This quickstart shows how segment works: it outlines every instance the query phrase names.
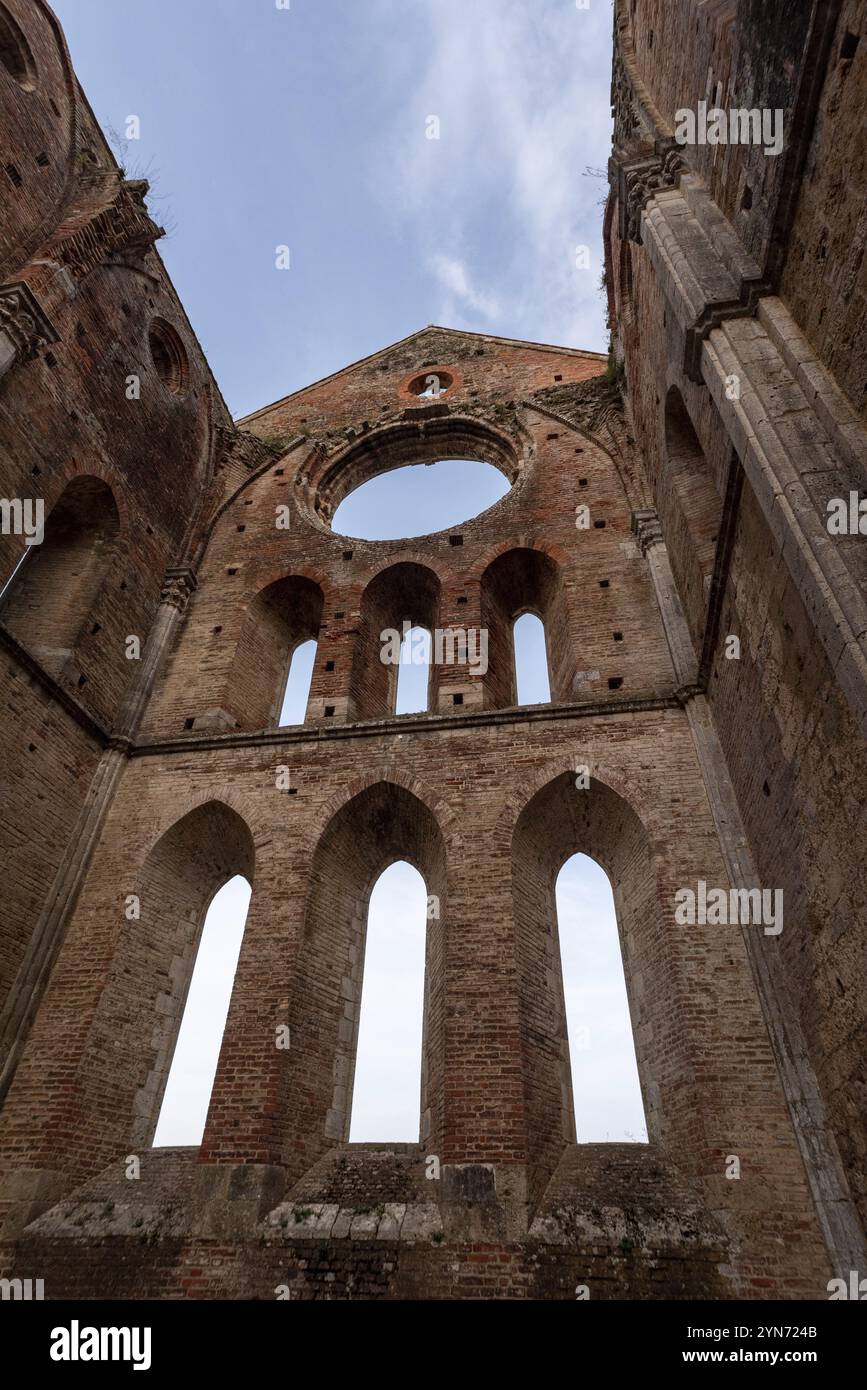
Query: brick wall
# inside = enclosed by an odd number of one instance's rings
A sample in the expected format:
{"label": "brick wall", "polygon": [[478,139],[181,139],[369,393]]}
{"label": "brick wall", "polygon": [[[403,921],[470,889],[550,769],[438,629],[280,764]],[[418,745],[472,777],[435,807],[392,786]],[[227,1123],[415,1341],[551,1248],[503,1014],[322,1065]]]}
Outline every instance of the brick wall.
{"label": "brick wall", "polygon": [[[780,220],[801,178],[795,155],[759,187],[749,149],[697,157],[710,197],[690,185],[703,263],[664,278],[637,234],[623,244],[616,202],[606,217],[610,290],[626,392],[599,355],[431,327],[253,415],[233,429],[159,258],[142,188],[122,181],[73,80],[48,12],[14,3],[46,88],[26,133],[15,79],[0,70],[0,99],[19,163],[55,105],[75,125],[20,187],[3,254],[46,316],[43,337],[0,378],[0,459],[7,496],[39,488],[52,508],[79,479],[90,497],[109,489],[118,525],[94,545],[95,528],[44,554],[78,575],[79,621],[42,607],[38,570],[10,592],[6,631],[12,792],[4,816],[19,875],[0,956],[8,985],[17,975],[54,874],[67,878],[55,949],[33,990],[0,1120],[2,1267],[46,1278],[49,1296],[308,1297],[570,1297],[585,1283],[592,1297],[823,1297],[831,1267],[814,1162],[807,1158],[763,971],[769,971],[802,1035],[846,1183],[863,1203],[863,903],[857,868],[863,793],[854,712],[816,640],[817,611],[747,481],[738,502],[727,486],[735,441],[705,379],[707,353],[685,353],[679,288],[739,283],[714,267],[718,247],[743,266],[734,237],[774,275]],[[577,850],[595,856],[611,877],[650,1143],[575,1145],[554,898],[557,870]],[[417,865],[440,909],[428,924],[419,1145],[347,1144],[369,891],[380,872],[398,857]],[[783,32],[778,7],[629,3],[618,7],[617,85],[628,67],[648,121],[704,92],[708,66],[737,93],[790,101],[804,152],[814,129],[803,75],[820,50],[813,10]],[[149,1148],[207,905],[216,887],[241,872],[254,887],[202,1144],[197,1150]],[[506,475],[511,491],[492,508],[444,533],[376,544],[334,534],[330,521],[342,497],[379,471],[444,456],[487,459]],[[490,635],[488,671],[444,663],[433,671],[428,712],[394,718],[392,676],[379,659],[380,632],[407,619],[434,627],[484,627]],[[757,926],[677,923],[674,894],[700,880],[726,888],[738,855],[751,853],[764,884],[785,890],[784,933],[756,941]],[[510,625],[522,610],[544,618],[553,703],[516,709]],[[318,655],[304,724],[274,727],[291,648],[315,635]],[[673,585],[667,590],[634,537],[634,511],[657,508]],[[679,622],[696,652],[717,641],[709,671],[683,677]],[[725,314],[747,312],[755,289],[689,328],[699,346]],[[122,650],[128,633],[155,637],[139,669]],[[806,246],[817,215],[806,195],[798,215]],[[22,550],[20,538],[2,537],[6,575]],[[719,655],[725,633],[742,638],[737,662]],[[432,373],[446,390],[433,401],[419,395]],[[126,399],[128,375],[140,377],[140,400]]]}

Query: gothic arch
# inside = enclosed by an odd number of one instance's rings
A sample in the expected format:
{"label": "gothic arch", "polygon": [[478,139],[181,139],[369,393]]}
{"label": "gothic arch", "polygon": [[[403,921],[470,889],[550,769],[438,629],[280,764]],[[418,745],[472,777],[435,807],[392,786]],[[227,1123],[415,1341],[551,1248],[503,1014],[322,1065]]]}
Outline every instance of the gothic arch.
{"label": "gothic arch", "polygon": [[31,1085],[49,1091],[53,1130],[41,1140],[50,1155],[63,1133],[60,1151],[70,1175],[97,1172],[120,1155],[147,1147],[152,1140],[206,912],[217,889],[238,873],[253,882],[256,849],[247,822],[239,813],[212,796],[172,820],[127,877],[122,854],[115,859],[112,886],[82,897],[69,932],[82,941],[94,941],[102,982],[97,996],[93,993],[92,964],[85,955],[58,991],[55,1006],[69,1031],[69,1046],[31,1076],[20,1067],[13,1084],[26,1095]]}
{"label": "gothic arch", "polygon": [[305,915],[290,996],[290,1013],[293,1020],[293,1049],[288,1058],[289,1073],[284,1090],[292,1145],[285,1159],[293,1171],[304,1172],[328,1149],[346,1140],[349,1127],[368,906],[371,890],[382,871],[397,860],[405,860],[418,870],[437,905],[437,917],[430,921],[426,953],[425,1003],[420,1136],[433,1144],[442,1132],[444,1044],[444,937],[447,915],[447,848],[440,826],[429,806],[398,782],[367,779],[368,785],[345,799],[324,826],[313,853]]}
{"label": "gothic arch", "polygon": [[642,819],[625,798],[595,775],[587,789],[576,785],[575,771],[562,771],[538,788],[524,804],[515,822],[511,843],[513,909],[528,1130],[531,1137],[528,1178],[532,1205],[540,1198],[566,1146],[575,1140],[555,895],[556,880],[562,866],[574,853],[583,852],[604,867],[613,889],[641,1085],[652,1138],[656,1138],[652,1100],[662,1085],[662,1059],[654,1036],[645,1028],[645,998],[654,995],[656,1009],[668,998],[668,1009],[676,1013],[676,971],[666,942],[659,937],[660,924],[668,913],[660,894],[652,844]]}
{"label": "gothic arch", "polygon": [[513,637],[513,623],[522,613],[529,612],[539,617],[545,628],[548,668],[552,701],[567,701],[570,697],[575,665],[575,649],[561,567],[543,550],[528,546],[515,546],[504,550],[487,567],[481,577],[481,626],[488,631],[488,670],[485,680],[485,702],[488,707],[503,708],[513,706],[517,700]]}
{"label": "gothic arch", "polygon": [[236,718],[239,728],[253,730],[276,724],[293,653],[300,644],[309,640],[318,640],[324,605],[323,589],[318,583],[302,574],[292,573],[259,588],[247,604],[240,630],[223,703],[226,710]]}
{"label": "gothic arch", "polygon": [[229,783],[201,788],[184,801],[182,809],[175,804],[166,807],[162,815],[153,814],[148,827],[148,833],[142,837],[142,845],[138,862],[140,867],[144,865],[157,847],[160,841],[178,825],[212,803],[220,805],[242,822],[248,830],[253,848],[254,859],[260,847],[271,839],[271,827],[258,816],[255,801],[241,796],[235,787]]}
{"label": "gothic arch", "polygon": [[[141,915],[127,922],[96,1020],[96,1029],[109,1031],[115,1039],[114,1052],[132,1050],[138,1058],[135,1073],[139,1083],[134,1096],[130,1143],[150,1144],[166,1084],[205,917],[216,891],[238,874],[253,884],[256,858],[252,834],[246,820],[224,802],[207,797],[166,829],[144,859],[135,888]],[[112,985],[116,969],[123,969],[124,979],[118,980],[117,1003]],[[137,977],[135,988],[130,990],[129,976],[130,965]],[[129,999],[134,1000],[134,1016],[130,1018]]]}
{"label": "gothic arch", "polygon": [[391,784],[405,791],[425,806],[436,822],[448,849],[459,844],[463,822],[453,807],[438,797],[432,795],[428,786],[390,762],[380,764],[354,778],[332,796],[320,811],[311,835],[311,848],[315,849],[332,819],[348,804],[361,794],[380,784]]}
{"label": "gothic arch", "polygon": [[429,565],[400,560],[383,568],[367,584],[361,596],[359,633],[354,654],[350,686],[350,703],[356,719],[370,719],[386,717],[393,713],[397,682],[397,667],[382,660],[382,632],[388,630],[400,633],[405,621],[433,632],[439,624],[441,586],[439,576]]}

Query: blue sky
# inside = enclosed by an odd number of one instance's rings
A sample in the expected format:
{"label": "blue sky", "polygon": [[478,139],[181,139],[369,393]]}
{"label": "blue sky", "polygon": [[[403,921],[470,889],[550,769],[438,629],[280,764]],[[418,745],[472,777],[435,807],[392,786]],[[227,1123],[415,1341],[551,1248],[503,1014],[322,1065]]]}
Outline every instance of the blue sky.
{"label": "blue sky", "polygon": [[[171,231],[159,247],[234,417],[242,416],[432,322],[596,350],[607,349],[601,295],[601,206],[606,184],[581,172],[606,167],[610,140],[611,0],[592,0],[585,11],[570,0],[295,0],[280,10],[274,0],[55,0],[79,77],[101,124],[123,135],[129,114],[140,117],[141,139],[129,142],[123,159],[130,172],[153,178],[153,212]],[[291,270],[275,270],[275,247],[290,246]],[[590,269],[576,268],[575,246],[590,247]],[[430,115],[440,118],[440,139],[426,139]]]}
{"label": "blue sky", "polygon": [[[610,141],[611,3],[602,0],[473,0],[292,0],[288,9],[271,0],[54,0],[79,76],[102,127],[121,138],[115,150],[131,176],[151,178],[153,215],[170,230],[159,248],[233,416],[241,417],[431,323],[600,351],[607,349],[600,284],[603,180],[583,173],[606,167]],[[610,887],[600,868],[582,856],[571,860],[559,878],[558,897],[579,1140],[644,1136]],[[374,891],[370,917],[352,1132],[357,1139],[413,1138],[417,1124],[424,888],[414,869],[395,864]],[[157,1138],[163,1143],[199,1142],[250,891],[235,880],[220,892],[209,912]],[[358,536],[409,535],[458,523],[497,501],[505,482],[495,471],[475,463],[447,476],[438,468],[405,469],[375,480],[344,504],[336,528]],[[546,698],[543,650],[530,632],[522,659],[521,698],[527,702]],[[123,143],[129,116],[139,117],[141,138]],[[291,269],[275,269],[279,246],[289,246]],[[578,247],[589,247],[589,268],[576,264]]]}

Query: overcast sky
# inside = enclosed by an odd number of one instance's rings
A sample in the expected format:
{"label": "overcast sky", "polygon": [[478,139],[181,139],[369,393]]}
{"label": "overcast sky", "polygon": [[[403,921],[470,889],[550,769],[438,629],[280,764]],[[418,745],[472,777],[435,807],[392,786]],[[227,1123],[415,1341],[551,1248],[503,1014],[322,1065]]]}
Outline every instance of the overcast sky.
{"label": "overcast sky", "polygon": [[[431,323],[601,351],[607,348],[601,293],[601,219],[610,136],[611,1],[481,0],[294,0],[287,9],[270,0],[54,0],[80,80],[128,173],[153,180],[152,212],[170,231],[159,247],[234,417],[245,415]],[[579,1140],[645,1137],[610,888],[602,870],[580,855],[561,874],[558,897]],[[398,864],[377,885],[371,906],[352,1131],[354,1140],[417,1138],[425,888],[415,870]],[[161,1143],[196,1143],[200,1137],[250,891],[237,880],[222,890],[209,914],[157,1137]],[[402,471],[374,481],[345,503],[336,528],[358,536],[415,534],[459,523],[497,500],[507,484],[484,465]],[[526,703],[546,699],[543,649],[530,632],[522,651],[521,696]],[[294,669],[294,718],[300,719],[309,664],[301,653]],[[275,250],[290,249],[291,270],[276,270]],[[129,116],[139,117],[141,139],[125,140]],[[402,690],[403,709],[413,707],[412,680]],[[587,246],[590,268],[579,267],[576,249]]]}

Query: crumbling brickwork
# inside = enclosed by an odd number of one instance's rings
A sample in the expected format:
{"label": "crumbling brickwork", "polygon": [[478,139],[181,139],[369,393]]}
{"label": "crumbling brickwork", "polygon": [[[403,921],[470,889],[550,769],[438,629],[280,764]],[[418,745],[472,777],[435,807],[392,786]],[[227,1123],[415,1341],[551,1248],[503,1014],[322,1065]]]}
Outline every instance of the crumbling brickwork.
{"label": "crumbling brickwork", "polygon": [[[863,65],[857,5],[803,6],[788,27],[777,4],[626,1],[615,6],[614,148],[605,229],[612,356],[429,327],[233,425],[159,258],[143,186],[122,180],[71,72],[62,37],[46,5],[0,0],[2,155],[13,204],[0,243],[0,467],[5,497],[45,499],[45,535],[29,556],[21,533],[0,536],[5,765],[3,828],[11,881],[0,926],[2,1077],[0,1084],[0,1272],[43,1277],[48,1298],[824,1298],[830,1275],[863,1266],[865,1197],[863,830],[867,667],[863,542],[830,538],[823,517],[829,490],[865,485],[856,373],[841,368],[783,245],[800,258],[819,232],[816,189],[830,114],[851,131]],[[598,860],[612,881],[649,1143],[576,1144],[554,887],[560,866],[579,850]],[[400,857],[417,867],[437,908],[427,925],[419,1143],[348,1143],[369,894],[381,870]],[[240,873],[254,889],[200,1147],[156,1150],[152,1141],[207,906],[217,888]],[[446,532],[382,543],[336,535],[330,524],[339,502],[364,481],[408,461],[481,458],[502,470],[511,489],[493,508]],[[783,104],[793,137],[778,165],[745,145],[715,155],[674,141],[675,109],[705,93],[708,67],[744,104]],[[485,632],[486,662],[457,646],[433,662],[427,712],[398,716],[381,634],[409,620],[441,633]],[[703,882],[725,892],[783,891],[782,931],[740,919],[683,921],[677,896]],[[545,622],[551,703],[517,706],[511,625],[526,610]],[[311,637],[318,645],[304,724],[277,727],[290,653]],[[854,261],[827,235],[835,321],[861,333]]]}

